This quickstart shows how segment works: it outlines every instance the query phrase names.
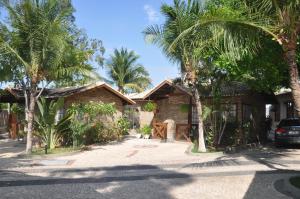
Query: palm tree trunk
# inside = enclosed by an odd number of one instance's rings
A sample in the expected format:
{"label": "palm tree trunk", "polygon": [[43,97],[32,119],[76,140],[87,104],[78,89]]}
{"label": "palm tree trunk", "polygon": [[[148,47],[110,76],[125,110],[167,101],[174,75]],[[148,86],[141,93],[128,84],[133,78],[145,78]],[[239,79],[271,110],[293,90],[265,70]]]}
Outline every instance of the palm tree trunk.
{"label": "palm tree trunk", "polygon": [[29,106],[27,112],[27,136],[26,149],[26,153],[29,154],[32,152],[32,141],[33,127],[34,113],[36,101],[35,97],[35,93],[32,89],[30,92],[29,103],[28,101]]}
{"label": "palm tree trunk", "polygon": [[285,58],[286,61],[289,67],[290,83],[290,87],[292,92],[292,96],[294,104],[295,109],[297,113],[298,117],[300,117],[300,90],[299,77],[299,73],[297,64],[296,59],[296,46],[298,45],[294,44],[295,47],[289,48],[284,52]]}
{"label": "palm tree trunk", "polygon": [[198,117],[198,150],[201,152],[206,152],[205,140],[204,135],[203,125],[202,112],[202,104],[200,99],[200,95],[198,90],[194,85],[193,92],[193,96],[195,101]]}

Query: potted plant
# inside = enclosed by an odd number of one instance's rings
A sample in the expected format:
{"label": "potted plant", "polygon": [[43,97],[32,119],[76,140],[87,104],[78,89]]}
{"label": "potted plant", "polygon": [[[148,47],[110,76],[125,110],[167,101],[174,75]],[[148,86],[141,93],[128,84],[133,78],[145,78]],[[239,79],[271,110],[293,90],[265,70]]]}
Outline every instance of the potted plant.
{"label": "potted plant", "polygon": [[150,125],[145,125],[145,126],[141,128],[141,132],[142,132],[144,138],[146,139],[150,139],[151,135],[152,127],[151,129]]}

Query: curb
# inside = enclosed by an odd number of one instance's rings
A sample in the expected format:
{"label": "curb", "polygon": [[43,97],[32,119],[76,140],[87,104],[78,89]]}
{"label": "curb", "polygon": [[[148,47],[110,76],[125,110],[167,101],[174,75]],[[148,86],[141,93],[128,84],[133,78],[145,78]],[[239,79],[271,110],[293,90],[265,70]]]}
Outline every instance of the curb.
{"label": "curb", "polygon": [[286,191],[290,192],[293,196],[300,198],[300,189],[296,187],[290,183],[290,179],[293,177],[297,177],[295,176],[291,176],[289,177],[284,179],[284,184]]}
{"label": "curb", "polygon": [[286,196],[298,199],[300,198],[300,189],[297,188],[290,183],[290,178],[296,176],[289,176],[275,181],[274,183],[273,181],[273,188],[278,192]]}
{"label": "curb", "polygon": [[184,153],[191,156],[200,156],[205,154],[208,155],[223,155],[226,154],[222,151],[210,152],[204,152],[194,153],[192,152],[193,144],[192,142],[187,148]]}

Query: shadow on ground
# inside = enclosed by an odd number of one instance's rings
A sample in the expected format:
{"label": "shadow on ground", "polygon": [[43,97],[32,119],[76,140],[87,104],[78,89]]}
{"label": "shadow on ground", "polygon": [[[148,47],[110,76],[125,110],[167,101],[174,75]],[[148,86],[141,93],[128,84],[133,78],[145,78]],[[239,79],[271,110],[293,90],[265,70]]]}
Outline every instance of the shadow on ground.
{"label": "shadow on ground", "polygon": [[[24,198],[63,198],[121,198],[141,198],[145,199],[149,198],[159,198],[170,199],[174,198],[170,193],[173,188],[179,187],[192,182],[192,178],[189,175],[172,171],[167,171],[151,165],[138,165],[140,166],[112,167],[104,169],[101,175],[96,175],[92,177],[75,178],[39,177],[29,176],[22,173],[11,172],[7,171],[0,173],[0,194],[2,198]],[[62,177],[67,176],[69,172],[77,172],[83,174],[91,170],[79,169],[81,170],[59,171],[59,175]],[[142,170],[151,170],[156,172],[143,172],[146,174],[135,174],[135,171],[140,171]],[[51,171],[50,176],[58,176],[58,171]],[[111,172],[123,172],[123,175],[111,175]]]}
{"label": "shadow on ground", "polygon": [[298,175],[300,174],[300,171],[294,170],[289,169],[289,164],[300,164],[300,158],[289,159],[287,160],[283,159],[293,155],[293,158],[299,154],[299,146],[291,145],[278,148],[271,146],[265,147],[260,149],[256,149],[235,154],[228,154],[222,157],[218,158],[220,160],[230,157],[232,158],[243,157],[250,161],[266,166],[270,170],[266,171],[256,171],[252,181],[247,191],[244,196],[244,199],[261,198],[268,198],[272,199],[279,198],[285,198],[289,197],[296,198],[300,198],[300,196],[295,196],[292,194],[287,195],[279,189],[274,186],[274,183],[281,179],[291,176]]}

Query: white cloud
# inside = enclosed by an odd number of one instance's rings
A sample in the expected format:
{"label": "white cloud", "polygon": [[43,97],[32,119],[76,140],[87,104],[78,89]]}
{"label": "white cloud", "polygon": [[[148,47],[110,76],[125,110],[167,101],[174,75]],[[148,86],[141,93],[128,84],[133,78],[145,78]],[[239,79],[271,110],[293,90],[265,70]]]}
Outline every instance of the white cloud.
{"label": "white cloud", "polygon": [[158,22],[159,20],[158,14],[156,10],[150,5],[146,4],[145,6],[144,4],[144,9],[148,17],[149,24],[150,23]]}

